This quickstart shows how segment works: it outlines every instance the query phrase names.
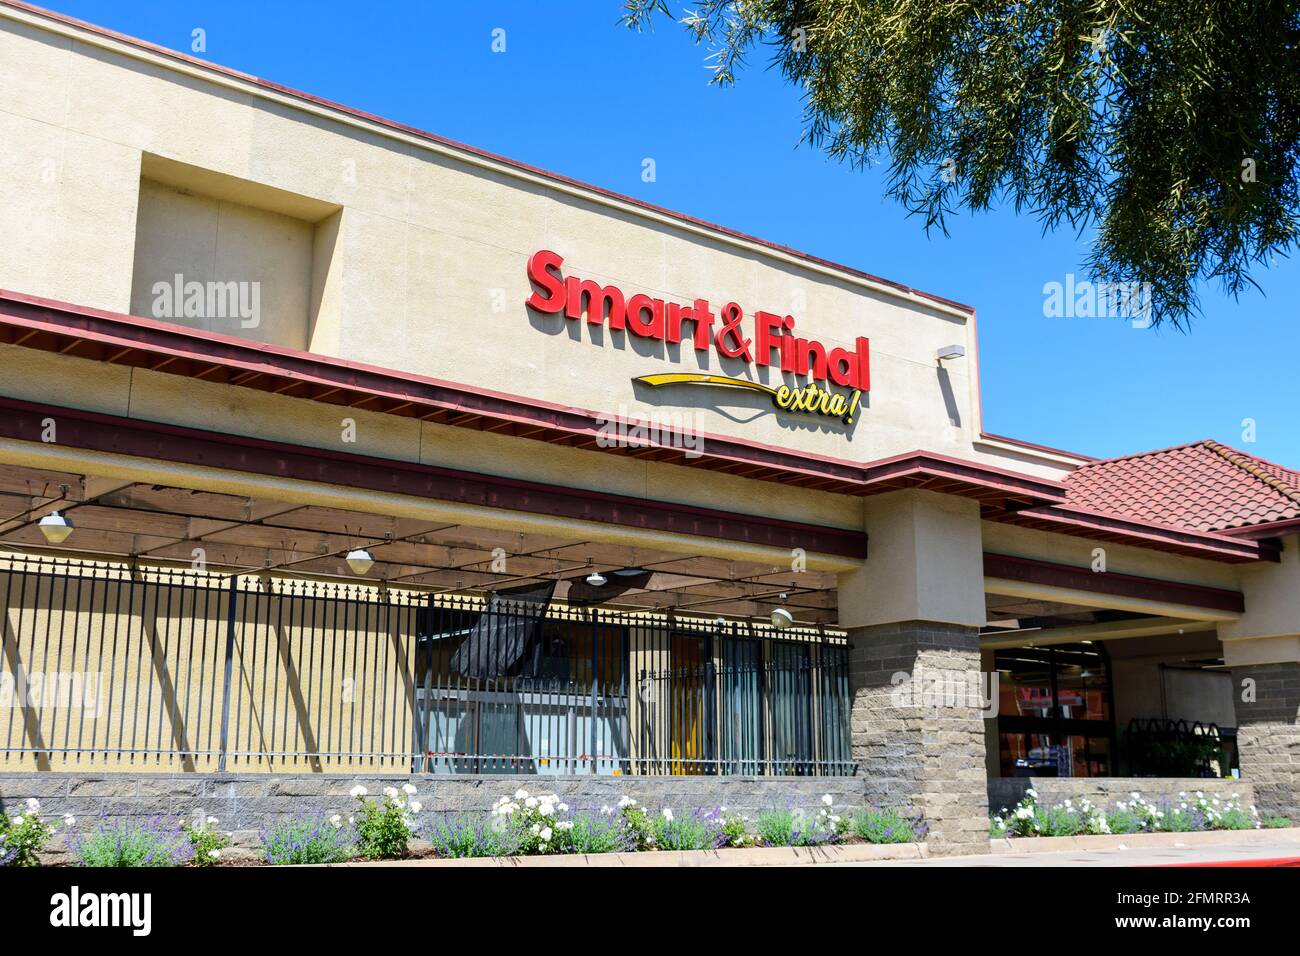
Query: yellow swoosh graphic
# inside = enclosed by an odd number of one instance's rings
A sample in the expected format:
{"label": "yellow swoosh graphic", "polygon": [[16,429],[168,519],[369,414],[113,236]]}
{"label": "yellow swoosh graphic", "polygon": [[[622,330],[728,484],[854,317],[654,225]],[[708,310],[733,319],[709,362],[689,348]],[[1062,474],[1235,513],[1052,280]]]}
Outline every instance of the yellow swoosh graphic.
{"label": "yellow swoosh graphic", "polygon": [[734,387],[759,391],[772,396],[776,396],[776,390],[762,384],[743,379],[725,376],[700,373],[664,373],[638,377],[633,380],[654,387],[678,384],[717,385]]}

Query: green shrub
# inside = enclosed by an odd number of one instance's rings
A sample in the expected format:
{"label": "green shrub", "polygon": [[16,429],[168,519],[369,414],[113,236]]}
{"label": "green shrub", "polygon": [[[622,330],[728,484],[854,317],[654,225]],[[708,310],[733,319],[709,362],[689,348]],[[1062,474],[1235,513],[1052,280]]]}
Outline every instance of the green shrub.
{"label": "green shrub", "polygon": [[623,830],[630,849],[640,851],[656,848],[653,826],[648,813],[632,798],[625,796],[619,799],[618,812]]}
{"label": "green shrub", "polygon": [[573,817],[568,851],[580,854],[595,854],[628,851],[634,849],[627,829],[623,824],[621,818],[615,818],[610,815],[596,815],[580,813]]}
{"label": "green shrub", "polygon": [[1277,817],[1266,818],[1261,821],[1262,828],[1288,828],[1292,826],[1290,818],[1279,816]]}
{"label": "green shrub", "polygon": [[281,823],[261,835],[267,863],[275,865],[319,864],[345,862],[357,854],[357,837],[350,820],[346,826],[337,814],[330,818],[297,819]]}
{"label": "green shrub", "polygon": [[1049,837],[1078,835],[1084,831],[1085,823],[1080,813],[1071,806],[1058,805],[1050,807],[1038,807],[1038,815],[1042,825],[1040,835]]}
{"label": "green shrub", "polygon": [[209,816],[204,821],[182,822],[181,831],[189,841],[193,851],[192,861],[195,866],[210,866],[218,863],[224,850],[231,844],[228,837],[220,833],[215,829],[219,821],[216,817]]}
{"label": "green shrub", "polygon": [[722,847],[739,848],[753,846],[756,841],[755,835],[750,832],[747,818],[738,814],[728,814],[725,808],[720,808],[719,812],[721,822],[718,837],[718,845]]}
{"label": "green shrub", "polygon": [[[906,817],[898,810],[875,810],[869,809],[852,814],[849,825],[851,832],[861,839],[874,844],[908,843],[917,841],[916,827],[913,820]],[[998,837],[1002,834],[991,834]]]}
{"label": "green shrub", "polygon": [[1120,835],[1135,833],[1141,831],[1144,825],[1141,816],[1131,808],[1117,808],[1106,813],[1105,817],[1110,833]]}
{"label": "green shrub", "polygon": [[652,827],[656,846],[662,850],[695,850],[712,849],[717,846],[720,826],[696,812],[688,815],[677,816],[668,808],[664,808],[659,816],[652,818]]}
{"label": "green shrub", "polygon": [[759,814],[755,822],[755,829],[763,844],[769,846],[788,846],[793,845],[796,829],[794,812],[789,810],[769,810]]}
{"label": "green shrub", "polygon": [[183,865],[193,860],[194,848],[180,826],[168,826],[158,823],[125,822],[110,827],[105,821],[95,833],[76,842],[74,846],[80,865],[88,867],[162,867]]}
{"label": "green shrub", "polygon": [[770,846],[815,846],[837,841],[843,831],[838,827],[841,822],[838,818],[833,819],[823,812],[811,817],[801,810],[770,810],[760,814],[755,822],[755,829],[763,844]]}
{"label": "green shrub", "polygon": [[[23,813],[10,816],[0,815],[0,866],[12,866],[31,867],[39,865],[39,854],[55,831],[53,827],[45,822],[40,815],[40,802],[32,797],[26,801]],[[71,817],[64,817],[65,823],[70,827],[73,821]]]}
{"label": "green shrub", "polygon": [[353,788],[352,795],[361,803],[360,816],[355,823],[360,855],[371,860],[400,858],[407,856],[414,823],[412,814],[420,812],[421,805],[413,800],[417,791],[413,785],[405,784],[400,792],[394,787],[384,787],[382,800],[366,800],[366,788],[359,786]]}
{"label": "green shrub", "polygon": [[438,856],[448,858],[497,857],[518,854],[518,839],[512,830],[495,827],[479,814],[465,816],[446,816],[435,819],[426,830],[426,836]]}

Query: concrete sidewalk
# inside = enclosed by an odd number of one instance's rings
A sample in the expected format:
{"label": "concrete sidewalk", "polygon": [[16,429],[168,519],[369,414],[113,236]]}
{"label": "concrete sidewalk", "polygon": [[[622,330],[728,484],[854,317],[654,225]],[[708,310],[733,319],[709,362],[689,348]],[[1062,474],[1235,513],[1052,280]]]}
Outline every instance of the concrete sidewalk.
{"label": "concrete sidewalk", "polygon": [[1237,865],[1279,865],[1276,861],[1289,860],[1300,867],[1300,840],[1289,837],[1275,842],[1235,842],[1206,845],[1175,844],[1171,845],[1130,847],[1126,845],[1088,850],[1082,849],[1027,853],[995,853],[983,855],[836,863],[824,864],[838,866],[1041,867],[1143,867],[1222,863]]}

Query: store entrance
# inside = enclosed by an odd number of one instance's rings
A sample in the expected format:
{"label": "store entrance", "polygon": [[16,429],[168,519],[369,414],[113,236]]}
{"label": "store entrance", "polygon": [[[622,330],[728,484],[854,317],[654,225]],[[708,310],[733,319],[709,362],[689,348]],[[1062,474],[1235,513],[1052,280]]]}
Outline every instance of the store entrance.
{"label": "store entrance", "polygon": [[995,656],[999,690],[998,740],[1001,777],[1076,777],[1109,776],[1115,774],[1115,726],[1109,660],[1103,646],[1085,643],[998,650]]}

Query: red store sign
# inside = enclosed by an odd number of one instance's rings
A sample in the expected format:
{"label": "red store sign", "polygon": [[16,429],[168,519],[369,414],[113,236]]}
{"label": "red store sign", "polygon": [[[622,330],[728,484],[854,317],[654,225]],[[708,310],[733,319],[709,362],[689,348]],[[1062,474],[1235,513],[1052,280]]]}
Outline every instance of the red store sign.
{"label": "red store sign", "polygon": [[822,343],[794,335],[795,317],[755,310],[752,327],[746,335],[744,310],[735,302],[726,302],[715,316],[707,299],[697,299],[688,306],[641,294],[626,297],[618,287],[562,275],[563,258],[553,251],[541,250],[529,257],[526,271],[535,289],[525,302],[530,309],[547,314],[563,314],[568,319],[579,319],[585,314],[588,323],[650,339],[678,345],[688,335],[696,352],[715,351],[723,358],[756,366],[777,366],[781,371],[860,391],[869,391],[869,339],[858,336],[853,352],[842,348],[827,349]]}

